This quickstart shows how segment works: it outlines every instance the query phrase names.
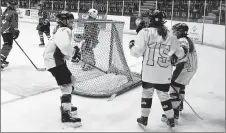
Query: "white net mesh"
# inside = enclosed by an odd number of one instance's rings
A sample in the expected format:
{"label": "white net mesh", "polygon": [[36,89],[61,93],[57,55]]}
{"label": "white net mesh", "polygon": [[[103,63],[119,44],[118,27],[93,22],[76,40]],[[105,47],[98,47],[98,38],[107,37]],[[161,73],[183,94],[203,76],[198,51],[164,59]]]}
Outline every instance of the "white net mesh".
{"label": "white net mesh", "polygon": [[131,72],[127,64],[124,54],[122,46],[123,42],[122,42],[124,22],[112,21],[92,21],[76,20],[74,24],[73,31],[72,45],[80,47],[81,51],[80,49],[82,59],[78,63],[69,61],[68,60],[67,64],[72,73],[76,78],[75,89],[73,93],[80,95],[96,97],[105,97],[110,96],[113,94],[120,94],[133,88],[141,83],[141,79],[139,74]]}

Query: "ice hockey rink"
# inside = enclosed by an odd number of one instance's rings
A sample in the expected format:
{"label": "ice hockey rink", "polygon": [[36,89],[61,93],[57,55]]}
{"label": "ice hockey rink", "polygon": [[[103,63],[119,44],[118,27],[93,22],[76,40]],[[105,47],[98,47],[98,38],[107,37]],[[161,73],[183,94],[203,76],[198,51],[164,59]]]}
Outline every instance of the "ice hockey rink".
{"label": "ice hockey rink", "polygon": [[[112,101],[107,101],[107,98],[91,98],[74,95],[73,94],[72,103],[78,107],[78,117],[81,117],[83,126],[79,128],[74,128],[68,127],[61,123],[60,118],[60,112],[59,108],[60,104],[60,98],[61,93],[59,89],[52,90],[42,93],[24,98],[19,95],[20,91],[19,89],[17,94],[12,92],[13,88],[1,88],[1,131],[4,132],[8,131],[13,132],[83,132],[120,132],[142,132],[137,123],[136,120],[140,116],[141,112],[140,104],[142,87],[140,86],[117,97]],[[204,120],[201,120],[195,116],[187,104],[184,104],[184,109],[181,115],[178,126],[176,126],[176,131],[181,132],[225,132],[225,50],[197,44],[196,46],[198,57],[198,69],[196,74],[192,80],[190,85],[186,87],[186,99],[192,106],[195,110]],[[10,63],[10,66],[1,72],[2,83],[4,82],[4,78],[12,79],[13,83],[15,79],[22,84],[32,85],[34,81],[43,79],[42,74],[47,72],[37,72],[29,61],[15,43],[14,44],[13,49],[8,59]],[[21,34],[17,41],[23,48],[38,67],[44,67],[42,55],[45,48],[38,48],[39,38],[36,28],[36,24],[26,23],[20,23],[19,27]],[[165,123],[161,122],[161,116],[163,112],[157,95],[155,93],[148,126],[148,131],[153,132],[168,132],[169,130]],[[141,73],[141,58],[135,58],[130,55],[128,45],[129,41],[135,37],[135,35],[123,34],[123,46],[126,58],[131,70],[132,71]],[[44,80],[42,84],[55,84],[54,80],[50,74],[46,74],[49,78],[49,80]],[[27,74],[35,74],[34,78],[28,78]]]}

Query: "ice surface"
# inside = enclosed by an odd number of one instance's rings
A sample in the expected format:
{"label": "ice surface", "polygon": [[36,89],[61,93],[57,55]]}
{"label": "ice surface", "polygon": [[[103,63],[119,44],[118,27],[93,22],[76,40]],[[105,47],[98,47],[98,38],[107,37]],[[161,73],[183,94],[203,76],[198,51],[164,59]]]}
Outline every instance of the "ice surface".
{"label": "ice surface", "polygon": [[[60,112],[59,108],[60,104],[60,90],[56,90],[33,96],[5,104],[1,104],[1,127],[2,131],[19,132],[32,131],[39,132],[43,131],[47,132],[51,131],[60,132],[80,132],[84,131],[88,132],[97,131],[110,131],[137,132],[142,131],[137,124],[136,120],[140,115],[141,110],[140,107],[141,94],[142,88],[138,87],[116,98],[109,103],[106,99],[90,98],[73,95],[72,103],[78,107],[78,116],[82,118],[83,127],[75,129],[67,127],[60,122]],[[193,107],[204,119],[203,121],[199,120],[192,112],[186,104],[182,113],[179,124],[176,128],[176,131],[183,132],[216,132],[218,131],[225,132],[225,55],[225,50],[218,49],[206,46],[196,45],[199,64],[197,73],[192,80],[190,85],[186,87],[186,98]],[[31,58],[34,60],[38,67],[43,67],[42,53],[44,48],[38,48],[39,38],[37,33],[35,24],[20,23],[21,36],[19,37],[18,41]],[[153,132],[162,131],[160,132],[168,131],[167,126],[161,122],[161,115],[163,112],[158,98],[155,93],[150,116],[149,118],[148,131]],[[21,69],[25,66],[30,66],[30,63],[15,44],[9,59],[10,63],[10,69],[15,69],[23,71],[26,73],[26,69]],[[133,35],[124,34],[123,41],[123,45],[127,61],[132,71],[139,72],[141,71],[141,58],[138,59],[130,56],[128,45],[129,41],[136,36]],[[7,92],[3,91],[3,87],[1,100],[6,101],[11,97]],[[33,85],[32,80],[28,84]],[[40,79],[45,77],[36,77]],[[4,76],[3,71],[1,76]],[[11,75],[14,76],[21,76],[19,75]],[[21,81],[27,79],[21,79]]]}

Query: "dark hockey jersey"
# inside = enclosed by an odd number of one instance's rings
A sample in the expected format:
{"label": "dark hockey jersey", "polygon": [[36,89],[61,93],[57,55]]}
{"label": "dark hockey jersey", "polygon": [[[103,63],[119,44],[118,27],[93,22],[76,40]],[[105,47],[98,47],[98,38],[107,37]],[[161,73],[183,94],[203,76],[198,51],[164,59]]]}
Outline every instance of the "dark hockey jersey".
{"label": "dark hockey jersey", "polygon": [[85,21],[84,28],[84,38],[87,39],[98,40],[98,38],[100,30],[98,24],[96,23],[87,22],[87,24]]}
{"label": "dark hockey jersey", "polygon": [[48,16],[46,11],[42,10],[39,10],[38,14],[39,18],[39,24],[43,24],[47,19],[48,21]]}
{"label": "dark hockey jersey", "polygon": [[1,27],[2,27],[1,29],[1,33],[11,33],[14,31],[12,30],[18,29],[18,15],[15,9],[13,9],[9,7],[3,12],[2,16],[2,20]]}

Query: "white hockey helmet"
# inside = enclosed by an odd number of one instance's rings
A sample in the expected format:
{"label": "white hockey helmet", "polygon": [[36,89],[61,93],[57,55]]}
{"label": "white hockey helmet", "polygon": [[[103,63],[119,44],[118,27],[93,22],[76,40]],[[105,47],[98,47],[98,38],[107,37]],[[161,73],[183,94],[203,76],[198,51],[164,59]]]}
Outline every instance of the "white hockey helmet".
{"label": "white hockey helmet", "polygon": [[98,14],[98,11],[97,10],[92,8],[93,9],[89,9],[88,13],[88,17],[89,16],[96,19]]}

